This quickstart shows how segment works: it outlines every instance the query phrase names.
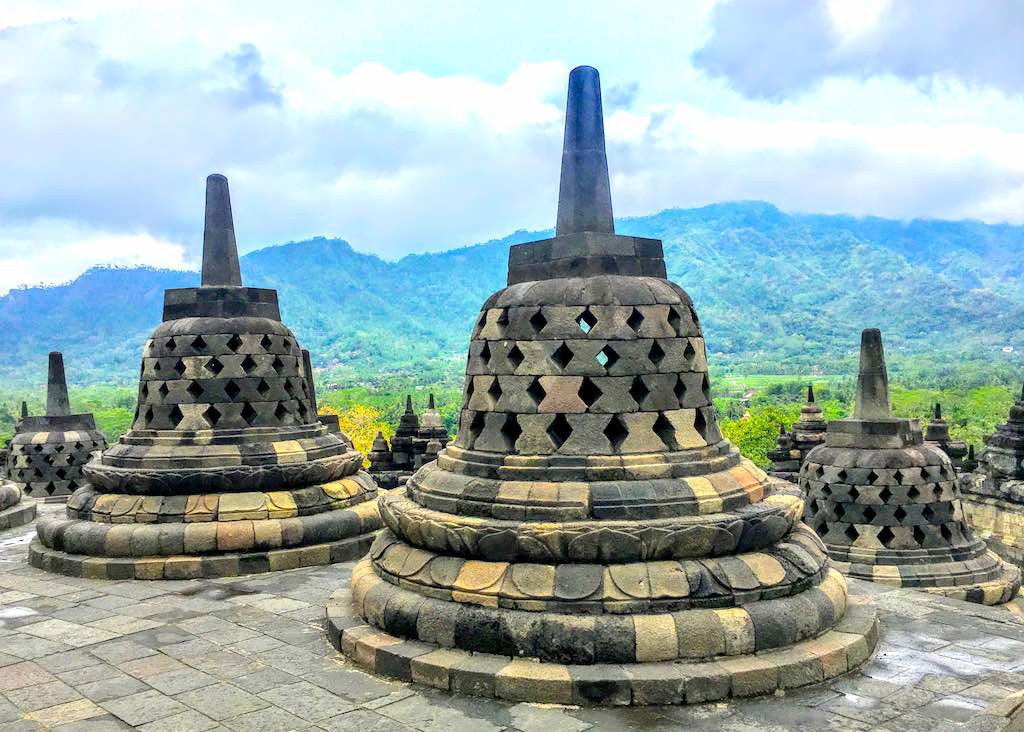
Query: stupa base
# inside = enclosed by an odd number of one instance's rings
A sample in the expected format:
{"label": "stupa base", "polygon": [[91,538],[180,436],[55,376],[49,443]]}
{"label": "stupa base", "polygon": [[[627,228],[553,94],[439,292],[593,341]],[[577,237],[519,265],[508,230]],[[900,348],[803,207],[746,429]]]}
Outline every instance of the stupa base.
{"label": "stupa base", "polygon": [[[55,573],[93,579],[144,579],[149,580],[214,578],[271,572],[359,559],[367,552],[382,525],[375,499],[348,508],[286,519],[195,522],[183,524],[100,524],[83,520],[45,519],[37,526],[38,536],[29,546],[29,561],[32,566]],[[101,554],[110,538],[105,531],[122,529],[118,540],[122,546],[172,547],[181,526],[187,531],[184,540],[162,554],[151,550],[141,556],[125,556],[123,551]],[[91,532],[97,534],[96,553],[75,553],[68,544],[83,545]],[[144,532],[157,531],[156,539],[146,533],[147,543],[134,540],[131,532]],[[169,532],[163,541],[159,541],[161,528]]]}
{"label": "stupa base", "polygon": [[923,583],[920,574],[926,565],[873,565],[854,564],[833,560],[832,566],[846,576],[895,587],[904,587],[952,598],[985,605],[996,605],[1003,604],[1016,597],[1021,587],[1021,570],[1017,567],[999,559],[989,551],[988,556],[995,560],[1002,570],[997,576],[983,581],[969,582],[969,577],[930,577],[928,585]]}
{"label": "stupa base", "polygon": [[744,655],[719,657],[715,660],[573,665],[471,652],[392,636],[366,623],[353,608],[350,589],[342,589],[333,594],[326,607],[327,630],[331,644],[361,666],[374,673],[461,694],[527,702],[590,705],[638,705],[689,704],[721,700],[733,697],[753,697],[820,683],[853,670],[872,654],[878,638],[877,612],[867,597],[850,594],[845,616],[833,629],[819,636],[782,649]]}
{"label": "stupa base", "polygon": [[32,521],[36,515],[36,502],[32,500],[25,500],[19,487],[11,483],[0,484],[0,528],[2,530],[23,526]]}

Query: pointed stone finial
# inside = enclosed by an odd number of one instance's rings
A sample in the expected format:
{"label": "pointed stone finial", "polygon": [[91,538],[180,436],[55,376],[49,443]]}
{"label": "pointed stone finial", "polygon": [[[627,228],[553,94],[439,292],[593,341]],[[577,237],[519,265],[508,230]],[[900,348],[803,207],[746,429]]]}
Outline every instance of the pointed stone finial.
{"label": "pointed stone finial", "polygon": [[1020,397],[1018,401],[1024,402],[1024,384],[1022,384],[1022,387]]}
{"label": "pointed stone finial", "polygon": [[411,395],[407,395],[406,401],[405,412],[407,414],[414,414],[412,403]]}
{"label": "pointed stone finial", "polygon": [[213,174],[207,177],[202,277],[201,282],[202,286],[224,286],[241,287],[242,283],[227,178],[220,174]]}
{"label": "pointed stone finial", "polygon": [[889,395],[887,372],[880,330],[875,328],[862,330],[859,371],[854,414],[854,419],[866,420],[891,418],[891,409]]}
{"label": "pointed stone finial", "polygon": [[968,459],[973,461],[975,458],[975,448],[973,443],[968,445]]}
{"label": "pointed stone finial", "polygon": [[[301,349],[303,361],[303,366],[306,379],[307,397],[311,406],[313,415],[318,414],[318,407],[315,392],[314,378],[311,363],[310,352],[306,349]],[[315,415],[313,420],[315,421]]]}
{"label": "pointed stone finial", "polygon": [[27,402],[23,400],[21,403],[21,418],[24,419],[29,416],[28,411]]}
{"label": "pointed stone finial", "polygon": [[809,384],[807,392],[807,403],[814,403],[815,401],[814,393],[813,388],[813,384]]}
{"label": "pointed stone finial", "polygon": [[430,392],[428,402],[428,410],[432,410],[436,409],[435,404],[435,398],[433,393]]}
{"label": "pointed stone finial", "polygon": [[585,232],[614,233],[614,228],[603,120],[600,78],[597,70],[588,66],[580,66],[571,71],[569,78],[556,231],[556,236]]}
{"label": "pointed stone finial", "polygon": [[936,402],[934,408],[933,418],[937,421],[942,419],[941,404],[938,402]]}
{"label": "pointed stone finial", "polygon": [[70,408],[62,353],[56,351],[49,353],[47,393],[47,405],[46,412],[47,416],[65,416],[70,415]]}

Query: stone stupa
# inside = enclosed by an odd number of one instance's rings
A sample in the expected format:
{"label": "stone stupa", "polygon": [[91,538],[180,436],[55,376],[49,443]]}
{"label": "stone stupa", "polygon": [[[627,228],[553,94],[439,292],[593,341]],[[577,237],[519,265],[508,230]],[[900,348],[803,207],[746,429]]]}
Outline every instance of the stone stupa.
{"label": "stone stupa", "polygon": [[777,441],[776,448],[768,453],[768,458],[773,462],[768,474],[774,477],[793,482],[799,481],[799,470],[810,451],[823,442],[825,438],[826,424],[822,410],[815,400],[813,385],[809,383],[807,391],[807,402],[801,407],[800,415],[789,433],[785,433],[780,426],[780,435]]}
{"label": "stone stupa", "polygon": [[937,402],[934,406],[933,417],[925,427],[924,434],[925,443],[943,450],[949,458],[958,475],[964,471],[964,460],[968,452],[966,444],[962,441],[953,439],[950,434],[949,424],[942,416],[941,404]]}
{"label": "stone stupa", "polygon": [[824,444],[809,454],[801,471],[801,487],[805,490],[807,505],[805,520],[819,533],[837,569],[850,576],[896,586],[908,587],[988,605],[1003,603],[1015,596],[1020,586],[1020,570],[999,560],[966,524],[954,469],[945,451],[925,443],[917,421],[891,416],[887,374],[880,332],[870,328],[862,332],[858,384],[853,418],[829,421]]}
{"label": "stone stupa", "polygon": [[795,446],[793,435],[785,429],[784,424],[779,423],[779,432],[774,449],[767,452],[767,457],[771,462],[768,474],[772,477],[792,482],[797,480],[801,464],[801,456],[799,451]]}
{"label": "stone stupa", "polygon": [[328,636],[346,655],[375,672],[466,694],[549,703],[673,704],[766,694],[839,676],[868,657],[878,636],[874,607],[861,598],[848,598],[846,580],[832,569],[816,534],[801,523],[802,501],[795,486],[770,479],[721,436],[711,398],[703,336],[691,300],[681,288],[667,280],[661,241],[614,234],[598,71],[580,66],[570,76],[556,237],[510,248],[508,286],[486,300],[471,338],[458,437],[412,477],[406,487],[381,496],[381,512],[387,528],[353,572],[351,589],[338,590],[327,605]]}
{"label": "stone stupa", "polygon": [[71,414],[62,353],[50,352],[48,362],[46,415],[29,417],[26,405],[22,403],[22,417],[17,421],[14,434],[9,443],[7,461],[8,480],[22,489],[27,497],[50,502],[64,501],[86,481],[82,476],[83,467],[97,451],[105,449],[107,444],[103,434],[97,430],[94,417],[91,413]]}
{"label": "stone stupa", "polygon": [[1024,567],[1024,387],[1019,399],[1011,406],[1006,423],[998,425],[995,432],[985,438],[985,448],[978,454],[976,472],[964,472],[960,479],[964,510],[967,520],[978,534],[998,555],[1020,567]]}
{"label": "stone stupa", "polygon": [[163,321],[144,346],[137,411],[132,429],[84,471],[88,482],[69,498],[66,517],[38,521],[38,538],[30,547],[30,562],[37,567],[70,575],[101,578],[169,579],[228,576],[349,560],[364,553],[380,523],[376,505],[377,486],[361,468],[362,457],[335,425],[316,416],[311,373],[293,333],[281,323],[276,290],[242,286],[227,181],[221,174],[207,178],[206,213],[201,286],[165,291]]}

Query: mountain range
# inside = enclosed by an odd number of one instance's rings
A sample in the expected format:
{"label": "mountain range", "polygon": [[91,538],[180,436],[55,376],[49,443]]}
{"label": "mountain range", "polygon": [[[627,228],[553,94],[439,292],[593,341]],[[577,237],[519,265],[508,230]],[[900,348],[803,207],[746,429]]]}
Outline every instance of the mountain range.
{"label": "mountain range", "polygon": [[[663,239],[669,276],[689,292],[701,317],[711,362],[716,370],[752,373],[850,373],[863,326],[880,326],[894,367],[943,379],[970,367],[984,378],[1018,378],[1024,339],[1024,227],[968,221],[912,220],[786,213],[764,202],[732,202],[618,220],[618,233]],[[246,254],[241,261],[245,284],[278,289],[283,318],[329,379],[340,383],[375,382],[399,375],[430,383],[457,380],[463,371],[466,343],[479,308],[489,294],[504,285],[509,245],[552,235],[550,231],[518,231],[505,238],[442,252],[407,256],[393,263],[355,250],[344,240],[320,238],[263,248]],[[163,289],[197,285],[199,273],[141,268],[94,267],[66,285],[16,288],[0,299],[0,325],[6,341],[0,361],[0,384],[37,386],[45,381],[46,352],[63,349],[72,383],[131,383],[136,377],[143,342],[160,319]]]}

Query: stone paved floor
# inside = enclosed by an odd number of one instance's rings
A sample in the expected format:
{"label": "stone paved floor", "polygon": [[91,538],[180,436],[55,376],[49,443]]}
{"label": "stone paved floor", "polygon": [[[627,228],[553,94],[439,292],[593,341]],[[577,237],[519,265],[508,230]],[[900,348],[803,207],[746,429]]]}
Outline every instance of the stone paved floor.
{"label": "stone paved floor", "polygon": [[[57,577],[29,567],[25,561],[32,526],[0,533],[0,730],[227,730],[356,730],[363,732],[402,730],[561,732],[612,730],[714,729],[719,730],[891,730],[895,732],[1000,729],[1007,721],[983,712],[1024,687],[1024,605],[994,609],[861,583],[857,588],[875,594],[884,631],[877,653],[860,671],[820,687],[762,700],[679,708],[627,708],[593,709],[545,706],[456,697],[367,675],[333,652],[322,629],[323,606],[331,592],[349,581],[352,563],[240,578],[170,582],[104,581]],[[41,514],[63,509],[41,505]]]}

